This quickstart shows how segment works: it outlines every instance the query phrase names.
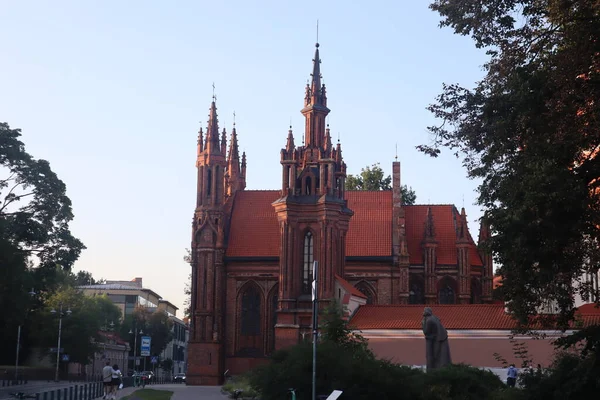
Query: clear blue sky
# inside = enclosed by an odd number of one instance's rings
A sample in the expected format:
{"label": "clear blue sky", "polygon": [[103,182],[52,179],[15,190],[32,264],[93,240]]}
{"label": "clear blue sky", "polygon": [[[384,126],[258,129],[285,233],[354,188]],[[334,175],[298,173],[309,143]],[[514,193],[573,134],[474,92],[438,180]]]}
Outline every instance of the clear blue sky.
{"label": "clear blue sky", "polygon": [[37,158],[47,159],[66,185],[76,214],[71,229],[88,247],[75,266],[99,278],[120,279],[144,278],[144,284],[181,307],[184,299],[183,290],[190,268],[182,259],[190,243],[195,194],[196,138],[200,120],[205,127],[215,81],[220,126],[231,130],[235,110],[240,148],[248,154],[248,189],[279,189],[281,176],[279,159],[291,117],[298,144],[301,137],[304,86],[311,70],[318,18],[323,78],[328,88],[331,134],[341,136],[343,152],[350,174],[378,161],[389,174],[397,143],[403,181],[417,192],[417,203],[451,203],[466,207],[473,236],[477,236],[480,211],[475,204],[477,182],[468,180],[459,160],[448,153],[434,160],[416,151],[415,146],[430,141],[426,128],[435,122],[426,108],[440,91],[442,82],[471,85],[483,76],[484,53],[475,49],[470,39],[454,35],[450,29],[438,29],[439,16],[427,8],[428,1],[313,2],[263,1],[125,1],[5,1],[0,8],[0,119],[21,130],[28,151]]}

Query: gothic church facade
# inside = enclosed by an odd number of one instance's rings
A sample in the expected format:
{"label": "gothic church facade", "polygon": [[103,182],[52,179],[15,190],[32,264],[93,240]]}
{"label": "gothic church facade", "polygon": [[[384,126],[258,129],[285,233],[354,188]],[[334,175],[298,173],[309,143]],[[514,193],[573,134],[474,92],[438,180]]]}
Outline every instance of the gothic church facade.
{"label": "gothic church facade", "polygon": [[[192,231],[192,308],[187,377],[188,384],[216,385],[221,383],[225,372],[238,374],[264,361],[272,351],[297,343],[311,332],[311,297],[312,261],[319,261],[319,292],[324,304],[335,297],[351,312],[365,304],[463,304],[492,302],[492,257],[478,250],[468,230],[465,210],[458,211],[453,205],[402,205],[400,163],[393,162],[393,191],[345,191],[346,168],[340,143],[333,145],[325,117],[329,112],[326,87],[321,82],[319,47],[317,43],[310,83],[305,88],[304,107],[301,111],[305,118],[303,146],[297,146],[291,127],[281,153],[281,190],[246,190],[246,154],[239,155],[236,127],[232,130],[228,147],[226,130],[219,132],[215,100],[211,104],[207,131],[199,131],[197,155],[197,196]],[[485,241],[489,236],[488,228],[481,226],[479,241]]]}

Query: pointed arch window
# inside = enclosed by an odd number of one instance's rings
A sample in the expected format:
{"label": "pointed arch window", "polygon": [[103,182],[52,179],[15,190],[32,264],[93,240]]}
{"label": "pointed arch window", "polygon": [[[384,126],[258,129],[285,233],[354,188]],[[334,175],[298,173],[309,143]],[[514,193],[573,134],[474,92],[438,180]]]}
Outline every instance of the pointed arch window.
{"label": "pointed arch window", "polygon": [[455,293],[453,289],[448,282],[442,286],[442,287],[439,292],[439,304],[455,304]]}
{"label": "pointed arch window", "polygon": [[361,282],[355,286],[358,291],[359,291],[366,296],[366,304],[376,304],[376,297],[374,292],[370,286],[370,285],[365,282]]}
{"label": "pointed arch window", "polygon": [[303,255],[302,283],[302,294],[311,294],[312,274],[312,269],[314,258],[314,240],[313,236],[311,232],[307,232],[304,238]]}
{"label": "pointed arch window", "polygon": [[479,304],[481,303],[482,289],[480,281],[476,278],[472,278],[471,283],[471,296],[470,303],[473,304]]}
{"label": "pointed arch window", "polygon": [[207,195],[211,195],[212,181],[212,172],[210,168],[208,168],[207,177]]}
{"label": "pointed arch window", "polygon": [[425,304],[424,291],[424,281],[422,277],[417,275],[411,274],[409,280],[409,304]]}
{"label": "pointed arch window", "polygon": [[260,324],[261,318],[261,296],[256,287],[254,286],[249,286],[244,292],[242,296],[241,307],[241,334],[244,336],[255,336],[260,335],[261,328]]}

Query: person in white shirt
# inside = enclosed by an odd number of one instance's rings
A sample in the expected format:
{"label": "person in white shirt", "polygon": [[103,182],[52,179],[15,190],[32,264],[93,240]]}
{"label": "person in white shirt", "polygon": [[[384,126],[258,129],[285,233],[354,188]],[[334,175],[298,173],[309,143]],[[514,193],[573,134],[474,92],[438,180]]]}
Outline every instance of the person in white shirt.
{"label": "person in white shirt", "polygon": [[121,382],[122,373],[121,372],[117,364],[116,364],[112,366],[112,373],[111,378],[112,376],[111,396],[108,398],[114,400],[116,399],[117,390]]}
{"label": "person in white shirt", "polygon": [[104,390],[104,395],[103,399],[107,399],[110,394],[112,391],[112,379],[113,369],[110,365],[110,361],[107,361],[105,366],[102,370],[102,375]]}

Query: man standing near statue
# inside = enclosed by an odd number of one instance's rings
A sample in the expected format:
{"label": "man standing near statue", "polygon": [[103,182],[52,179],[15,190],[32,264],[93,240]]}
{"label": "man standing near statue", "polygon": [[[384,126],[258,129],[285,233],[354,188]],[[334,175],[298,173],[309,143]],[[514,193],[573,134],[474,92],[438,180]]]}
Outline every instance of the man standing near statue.
{"label": "man standing near statue", "polygon": [[447,332],[438,317],[433,314],[431,308],[425,307],[423,314],[422,327],[426,342],[426,352],[427,370],[444,367],[451,364],[451,358]]}

